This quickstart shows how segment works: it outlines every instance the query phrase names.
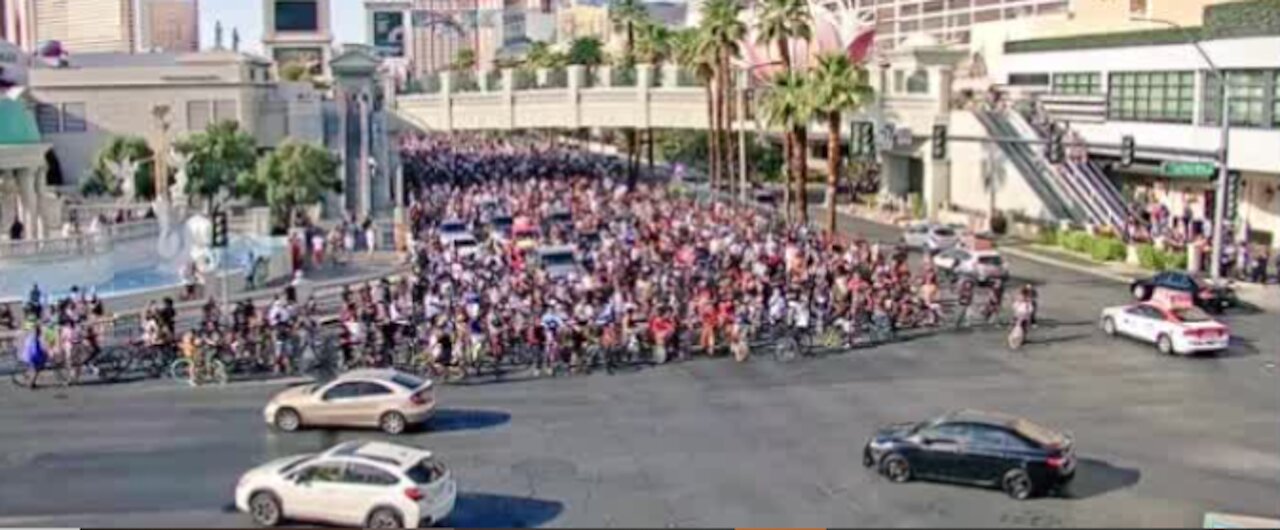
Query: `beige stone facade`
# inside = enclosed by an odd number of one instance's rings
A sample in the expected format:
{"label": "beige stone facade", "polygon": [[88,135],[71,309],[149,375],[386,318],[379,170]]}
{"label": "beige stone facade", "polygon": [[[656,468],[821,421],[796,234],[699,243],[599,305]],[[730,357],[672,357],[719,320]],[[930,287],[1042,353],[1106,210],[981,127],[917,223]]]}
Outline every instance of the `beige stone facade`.
{"label": "beige stone facade", "polygon": [[261,58],[224,51],[180,55],[162,54],[104,57],[101,66],[76,67],[73,59],[72,68],[38,68],[30,72],[30,88],[43,138],[54,146],[67,185],[75,185],[89,172],[96,153],[115,135],[141,136],[153,143],[159,142],[160,124],[153,111],[158,106],[168,106],[169,138],[176,139],[216,121],[236,120],[265,147],[275,146],[288,136],[308,141],[323,142],[321,98],[309,85],[276,82],[270,71],[270,63]]}

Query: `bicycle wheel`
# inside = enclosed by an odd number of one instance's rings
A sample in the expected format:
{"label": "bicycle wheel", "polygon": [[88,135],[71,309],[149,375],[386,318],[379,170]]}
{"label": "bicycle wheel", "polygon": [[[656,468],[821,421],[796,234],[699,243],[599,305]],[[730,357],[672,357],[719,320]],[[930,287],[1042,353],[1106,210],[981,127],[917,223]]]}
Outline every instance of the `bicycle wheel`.
{"label": "bicycle wheel", "polygon": [[226,365],[220,360],[216,359],[210,359],[208,366],[207,365],[203,374],[204,382],[215,383],[219,385],[225,385],[228,381],[228,373]]}
{"label": "bicycle wheel", "polygon": [[776,344],[773,352],[775,360],[782,362],[789,362],[795,359],[799,353],[800,345],[797,338],[792,336],[781,338]]}
{"label": "bicycle wheel", "polygon": [[99,379],[109,382],[113,382],[117,381],[125,375],[131,367],[132,361],[132,357],[121,350],[112,348],[105,350],[96,357],[92,362],[98,373]]}
{"label": "bicycle wheel", "polygon": [[181,381],[191,383],[192,368],[192,364],[189,359],[181,358],[171,362],[166,372],[169,378],[177,381]]}

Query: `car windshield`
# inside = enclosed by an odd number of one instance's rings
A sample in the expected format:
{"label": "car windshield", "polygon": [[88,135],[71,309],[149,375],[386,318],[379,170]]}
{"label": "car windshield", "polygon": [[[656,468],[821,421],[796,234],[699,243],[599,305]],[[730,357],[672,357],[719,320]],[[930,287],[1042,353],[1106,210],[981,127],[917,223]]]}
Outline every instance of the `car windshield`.
{"label": "car windshield", "polygon": [[955,232],[948,228],[940,228],[933,231],[934,235],[941,237],[951,237],[955,236]]}
{"label": "car windshield", "polygon": [[455,242],[455,248],[462,249],[475,247],[478,243],[472,239],[462,239]]}
{"label": "car windshield", "polygon": [[466,230],[466,224],[459,222],[448,222],[441,224],[440,229],[441,233],[456,233],[461,232]]}
{"label": "car windshield", "polygon": [[422,460],[416,465],[406,470],[406,476],[411,480],[419,484],[429,484],[443,477],[446,472],[446,468],[444,464],[434,458],[428,458]]}
{"label": "car windshield", "polygon": [[282,474],[286,474],[297,469],[303,465],[310,462],[315,459],[315,455],[307,455],[292,462],[281,468],[279,472]]}
{"label": "car windshield", "polygon": [[512,226],[513,222],[512,218],[508,217],[500,217],[493,219],[492,223],[494,227],[501,229],[506,229]]}
{"label": "car windshield", "polygon": [[408,390],[414,390],[423,385],[425,381],[419,378],[410,375],[397,373],[391,377],[391,381]]}
{"label": "car windshield", "polygon": [[1199,308],[1193,307],[1182,307],[1169,310],[1170,312],[1179,322],[1189,323],[1212,322],[1213,320],[1209,315]]}
{"label": "car windshield", "polygon": [[994,266],[998,267],[1002,265],[1002,260],[1000,256],[983,256],[978,259],[978,262],[983,265]]}
{"label": "car windshield", "polygon": [[545,253],[542,257],[542,262],[548,266],[563,266],[572,265],[574,262],[574,257],[572,253],[566,252]]}
{"label": "car windshield", "polygon": [[1017,419],[1012,422],[1011,427],[1020,434],[1027,438],[1032,440],[1045,447],[1063,447],[1067,442],[1067,438],[1063,434],[1043,426],[1034,423],[1024,419]]}

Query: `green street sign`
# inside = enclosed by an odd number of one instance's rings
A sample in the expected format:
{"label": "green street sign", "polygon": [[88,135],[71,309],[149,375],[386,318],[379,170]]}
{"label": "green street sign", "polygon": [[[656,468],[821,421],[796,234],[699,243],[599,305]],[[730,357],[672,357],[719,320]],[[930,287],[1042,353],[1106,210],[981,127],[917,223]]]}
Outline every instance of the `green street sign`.
{"label": "green street sign", "polygon": [[1192,162],[1166,161],[1161,164],[1161,173],[1166,176],[1175,177],[1212,177],[1216,171],[1216,164],[1209,162]]}

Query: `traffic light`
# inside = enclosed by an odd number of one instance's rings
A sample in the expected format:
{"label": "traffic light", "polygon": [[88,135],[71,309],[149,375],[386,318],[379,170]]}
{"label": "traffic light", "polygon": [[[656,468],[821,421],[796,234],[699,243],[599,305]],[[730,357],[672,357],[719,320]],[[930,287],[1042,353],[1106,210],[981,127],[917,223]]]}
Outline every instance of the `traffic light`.
{"label": "traffic light", "polygon": [[850,154],[852,159],[867,159],[874,158],[876,150],[875,131],[874,123],[865,121],[856,121],[851,123],[851,131]]}
{"label": "traffic light", "polygon": [[1122,139],[1120,164],[1125,167],[1131,166],[1134,163],[1135,157],[1136,146],[1134,137],[1131,135],[1125,135]]}
{"label": "traffic light", "polygon": [[212,227],[211,248],[224,248],[228,246],[228,221],[227,214],[223,211],[218,210],[212,214]]}
{"label": "traffic light", "polygon": [[941,160],[946,158],[947,154],[947,137],[948,135],[947,126],[943,124],[934,124],[932,132],[932,158],[935,160]]}
{"label": "traffic light", "polygon": [[1046,157],[1051,164],[1059,164],[1063,162],[1065,158],[1065,149],[1063,143],[1063,135],[1055,128],[1051,133],[1046,153]]}
{"label": "traffic light", "polygon": [[1227,181],[1225,189],[1225,215],[1224,219],[1229,222],[1233,222],[1238,218],[1241,187],[1241,177],[1239,172],[1233,171],[1228,171],[1227,176]]}

